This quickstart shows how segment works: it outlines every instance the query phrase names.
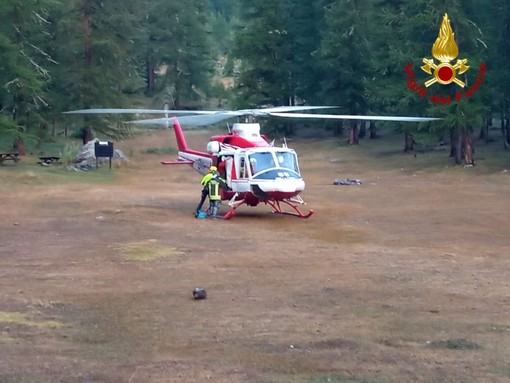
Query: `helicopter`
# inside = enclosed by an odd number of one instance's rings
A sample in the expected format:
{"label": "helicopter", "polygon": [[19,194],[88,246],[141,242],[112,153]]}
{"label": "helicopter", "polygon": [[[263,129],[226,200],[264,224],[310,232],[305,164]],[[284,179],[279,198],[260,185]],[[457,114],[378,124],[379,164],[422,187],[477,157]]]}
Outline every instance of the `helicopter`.
{"label": "helicopter", "polygon": [[[160,162],[164,165],[189,165],[201,174],[207,174],[212,165],[218,169],[219,174],[226,182],[227,188],[221,190],[221,200],[226,201],[229,209],[221,218],[228,219],[232,217],[240,206],[244,205],[253,207],[263,203],[271,206],[273,213],[290,215],[302,218],[309,218],[314,212],[313,210],[301,211],[300,206],[306,204],[299,194],[305,190],[305,183],[300,172],[297,153],[286,145],[286,141],[278,148],[261,131],[260,124],[254,120],[258,117],[270,117],[309,119],[324,119],[423,122],[437,120],[437,118],[419,117],[348,115],[305,113],[296,113],[301,111],[336,108],[335,106],[281,106],[258,109],[248,109],[233,111],[209,111],[133,109],[88,109],[65,112],[67,114],[112,114],[129,113],[148,114],[161,113],[166,117],[129,121],[127,122],[142,125],[162,125],[168,128],[173,127],[178,148],[178,155],[176,160]],[[203,126],[229,119],[242,117],[246,121],[233,124],[228,134],[212,136],[206,147],[206,151],[195,150],[188,147],[181,125]]]}

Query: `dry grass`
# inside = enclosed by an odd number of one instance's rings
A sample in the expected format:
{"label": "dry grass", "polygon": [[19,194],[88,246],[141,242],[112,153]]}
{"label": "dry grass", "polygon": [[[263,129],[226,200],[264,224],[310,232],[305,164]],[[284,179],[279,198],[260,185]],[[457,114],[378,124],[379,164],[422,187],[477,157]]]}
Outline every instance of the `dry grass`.
{"label": "dry grass", "polygon": [[[428,151],[409,156],[401,153],[399,141],[363,141],[357,148],[338,144],[338,140],[293,141],[307,185],[303,197],[315,213],[308,221],[271,214],[267,206],[240,209],[231,221],[196,220],[192,214],[200,195],[199,176],[185,167],[161,167],[159,161],[170,158],[163,154],[147,154],[145,149],[159,146],[165,133],[153,133],[117,145],[126,153],[132,153],[130,165],[95,175],[84,173],[85,180],[45,169],[20,169],[1,174],[4,203],[0,225],[0,310],[17,322],[28,321],[32,328],[0,321],[0,381],[132,382],[349,383],[415,382],[419,383],[468,382],[510,383],[509,259],[508,218],[510,175],[504,171],[509,159],[485,157],[475,168],[453,168],[444,151]],[[193,148],[203,149],[209,134],[192,131],[187,138]],[[360,178],[362,186],[333,186],[333,179]],[[206,288],[209,298],[199,301],[191,299],[194,287]],[[53,318],[67,326],[48,328],[32,327]],[[23,316],[35,308],[42,316]],[[25,184],[27,170],[34,173]]]}

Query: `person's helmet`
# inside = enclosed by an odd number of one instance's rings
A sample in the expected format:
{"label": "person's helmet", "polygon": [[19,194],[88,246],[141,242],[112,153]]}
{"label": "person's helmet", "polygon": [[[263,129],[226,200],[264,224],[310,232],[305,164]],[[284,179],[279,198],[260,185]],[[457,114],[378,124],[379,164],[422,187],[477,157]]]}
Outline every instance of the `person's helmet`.
{"label": "person's helmet", "polygon": [[213,165],[214,166],[210,166],[209,170],[212,174],[213,173],[217,171],[217,167]]}

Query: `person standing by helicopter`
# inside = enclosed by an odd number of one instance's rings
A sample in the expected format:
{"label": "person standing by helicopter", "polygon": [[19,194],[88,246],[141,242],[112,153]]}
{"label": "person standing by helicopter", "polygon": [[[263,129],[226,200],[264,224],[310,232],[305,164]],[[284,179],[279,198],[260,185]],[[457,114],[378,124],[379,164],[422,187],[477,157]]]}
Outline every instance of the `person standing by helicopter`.
{"label": "person standing by helicopter", "polygon": [[217,172],[217,167],[213,165],[209,167],[209,172],[202,177],[201,184],[202,188],[200,201],[196,209],[195,216],[198,216],[206,199],[208,195],[208,183],[216,172]]}
{"label": "person standing by helicopter", "polygon": [[222,179],[217,171],[215,171],[212,176],[207,183],[208,194],[210,203],[209,217],[214,218],[218,218],[218,211],[221,201],[221,193],[220,188],[227,189],[227,183]]}

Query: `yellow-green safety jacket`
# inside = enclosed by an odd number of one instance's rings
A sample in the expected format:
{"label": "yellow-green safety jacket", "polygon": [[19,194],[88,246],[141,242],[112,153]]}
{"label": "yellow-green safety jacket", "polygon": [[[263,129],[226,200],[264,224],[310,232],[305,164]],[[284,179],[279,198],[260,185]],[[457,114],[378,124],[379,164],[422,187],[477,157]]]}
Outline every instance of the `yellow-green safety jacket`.
{"label": "yellow-green safety jacket", "polygon": [[221,199],[220,188],[220,182],[222,182],[215,177],[211,177],[211,178],[208,183],[209,199],[212,201],[219,200]]}

